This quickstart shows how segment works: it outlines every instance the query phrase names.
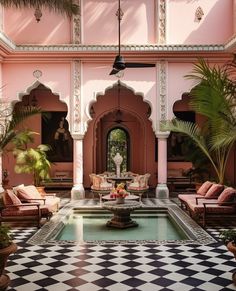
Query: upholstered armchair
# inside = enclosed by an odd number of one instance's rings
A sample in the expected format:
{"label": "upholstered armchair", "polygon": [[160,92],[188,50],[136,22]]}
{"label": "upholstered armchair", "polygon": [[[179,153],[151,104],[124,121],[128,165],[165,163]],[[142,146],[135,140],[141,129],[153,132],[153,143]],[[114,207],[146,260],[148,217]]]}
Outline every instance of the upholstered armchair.
{"label": "upholstered armchair", "polygon": [[149,188],[148,181],[150,177],[150,175],[151,174],[147,173],[143,175],[139,175],[135,176],[133,182],[129,183],[128,181],[127,184],[127,191],[135,195],[139,195],[140,202],[143,194],[148,191]]}
{"label": "upholstered armchair", "polygon": [[93,194],[98,194],[100,198],[100,203],[103,195],[109,194],[112,189],[113,189],[114,185],[114,183],[108,182],[107,179],[110,179],[105,176],[96,174],[93,173],[93,174],[88,175],[90,176],[91,184],[91,190]]}

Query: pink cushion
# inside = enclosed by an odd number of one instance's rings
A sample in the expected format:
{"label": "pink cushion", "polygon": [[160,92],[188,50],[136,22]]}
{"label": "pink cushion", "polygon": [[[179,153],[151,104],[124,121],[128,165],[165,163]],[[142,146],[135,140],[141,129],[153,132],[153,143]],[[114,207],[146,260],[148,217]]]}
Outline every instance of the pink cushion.
{"label": "pink cushion", "polygon": [[207,181],[206,182],[205,181],[197,191],[197,194],[204,196],[205,196],[205,195],[210,188],[213,184],[213,182]]}
{"label": "pink cushion", "polygon": [[42,197],[35,186],[33,185],[27,185],[29,186],[25,186],[17,189],[17,194],[26,197],[28,197],[23,199],[42,199]]}
{"label": "pink cushion", "polygon": [[231,187],[226,187],[228,188],[225,188],[218,198],[218,201],[219,205],[223,205],[225,201],[226,202],[232,202],[234,199],[236,195],[236,190]]}
{"label": "pink cushion", "polygon": [[205,198],[213,198],[218,197],[221,192],[223,191],[224,187],[223,185],[219,184],[213,184],[209,189],[205,195]]}
{"label": "pink cushion", "polygon": [[8,191],[4,192],[3,199],[5,205],[10,204],[8,205],[13,205],[22,204],[18,197],[16,196],[12,190],[7,189],[7,190]]}
{"label": "pink cushion", "polygon": [[17,189],[17,195],[19,199],[24,200],[28,200],[33,198],[26,192],[22,189]]}

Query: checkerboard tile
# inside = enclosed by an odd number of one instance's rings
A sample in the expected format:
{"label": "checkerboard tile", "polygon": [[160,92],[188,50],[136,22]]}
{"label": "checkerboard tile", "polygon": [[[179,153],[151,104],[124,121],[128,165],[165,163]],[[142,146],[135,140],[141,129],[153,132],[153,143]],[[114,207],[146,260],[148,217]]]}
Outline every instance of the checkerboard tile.
{"label": "checkerboard tile", "polygon": [[[11,279],[11,284],[7,291],[32,291],[36,290],[69,291],[78,290],[83,291],[98,290],[96,291],[137,290],[153,291],[160,290],[179,290],[183,291],[196,290],[208,291],[229,290],[236,290],[231,280],[232,274],[236,268],[236,262],[232,255],[221,242],[208,245],[185,245],[169,244],[165,245],[145,244],[127,244],[123,245],[111,244],[98,245],[94,244],[74,245],[30,245],[26,243],[28,239],[38,229],[33,228],[14,228],[13,234],[18,245],[18,251],[10,256],[7,268],[7,272]],[[218,237],[220,229],[208,228],[208,232]]]}

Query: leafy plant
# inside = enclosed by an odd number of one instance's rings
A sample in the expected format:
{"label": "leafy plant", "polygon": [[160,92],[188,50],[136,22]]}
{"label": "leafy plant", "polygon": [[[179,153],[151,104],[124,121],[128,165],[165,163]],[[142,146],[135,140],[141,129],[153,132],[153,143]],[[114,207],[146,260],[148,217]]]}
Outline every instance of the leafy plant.
{"label": "leafy plant", "polygon": [[2,249],[8,247],[12,242],[12,236],[10,232],[10,228],[8,226],[4,225],[0,225],[0,249]]}
{"label": "leafy plant", "polygon": [[229,242],[231,242],[236,245],[236,230],[234,229],[228,229],[230,230],[225,230],[220,233],[220,237],[226,246]]}
{"label": "leafy plant", "polygon": [[15,149],[13,150],[13,154],[16,158],[15,173],[22,173],[33,174],[34,178],[34,186],[40,186],[40,180],[46,180],[50,179],[50,174],[51,162],[47,158],[47,152],[51,150],[50,146],[43,144],[38,145],[36,148],[26,148],[29,141],[33,142],[33,136],[34,132],[28,132],[27,136],[23,134],[18,138],[13,141],[15,145]]}
{"label": "leafy plant", "polygon": [[[215,172],[219,183],[224,183],[226,163],[235,138],[227,139],[226,137],[227,134],[233,135],[232,126],[234,126],[234,134],[236,137],[236,125],[235,100],[236,84],[230,79],[229,72],[225,67],[213,66],[212,68],[205,60],[200,59],[198,64],[195,64],[192,74],[186,76],[186,77],[197,81],[199,83],[191,90],[190,94],[192,97],[190,105],[194,111],[206,117],[206,121],[202,127],[195,123],[176,119],[162,123],[161,130],[169,131],[180,132],[189,136],[207,158]],[[222,142],[226,140],[229,142]]]}
{"label": "leafy plant", "polygon": [[10,108],[0,109],[1,116],[5,117],[4,121],[0,124],[0,151],[3,151],[8,144],[11,143],[14,139],[18,139],[18,140],[29,132],[28,130],[21,129],[17,129],[17,126],[23,121],[29,117],[39,113],[42,111],[38,108],[32,107],[28,107],[22,108],[22,107],[15,110],[11,110]]}

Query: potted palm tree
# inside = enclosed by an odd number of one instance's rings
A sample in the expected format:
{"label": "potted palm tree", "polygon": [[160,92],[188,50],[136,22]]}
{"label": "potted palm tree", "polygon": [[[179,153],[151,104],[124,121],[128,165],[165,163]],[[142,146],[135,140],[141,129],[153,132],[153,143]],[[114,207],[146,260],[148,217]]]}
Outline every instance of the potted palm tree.
{"label": "potted palm tree", "polygon": [[8,286],[10,282],[10,279],[8,275],[4,274],[4,270],[7,264],[7,260],[10,254],[14,253],[17,249],[17,245],[12,241],[12,237],[10,233],[10,229],[9,227],[4,225],[0,225],[0,290],[5,290]]}
{"label": "potted palm tree", "polygon": [[[219,183],[223,184],[224,182],[226,165],[230,151],[236,139],[235,130],[236,121],[235,108],[235,101],[236,83],[232,81],[228,67],[221,67],[217,66],[211,67],[207,62],[200,58],[199,63],[195,64],[192,74],[185,76],[198,82],[196,86],[191,90],[190,95],[192,96],[190,105],[194,111],[206,117],[206,121],[202,127],[195,123],[176,119],[162,123],[161,129],[167,131],[180,132],[190,137],[193,141],[207,158],[214,170]],[[234,69],[235,74],[235,66]]]}

